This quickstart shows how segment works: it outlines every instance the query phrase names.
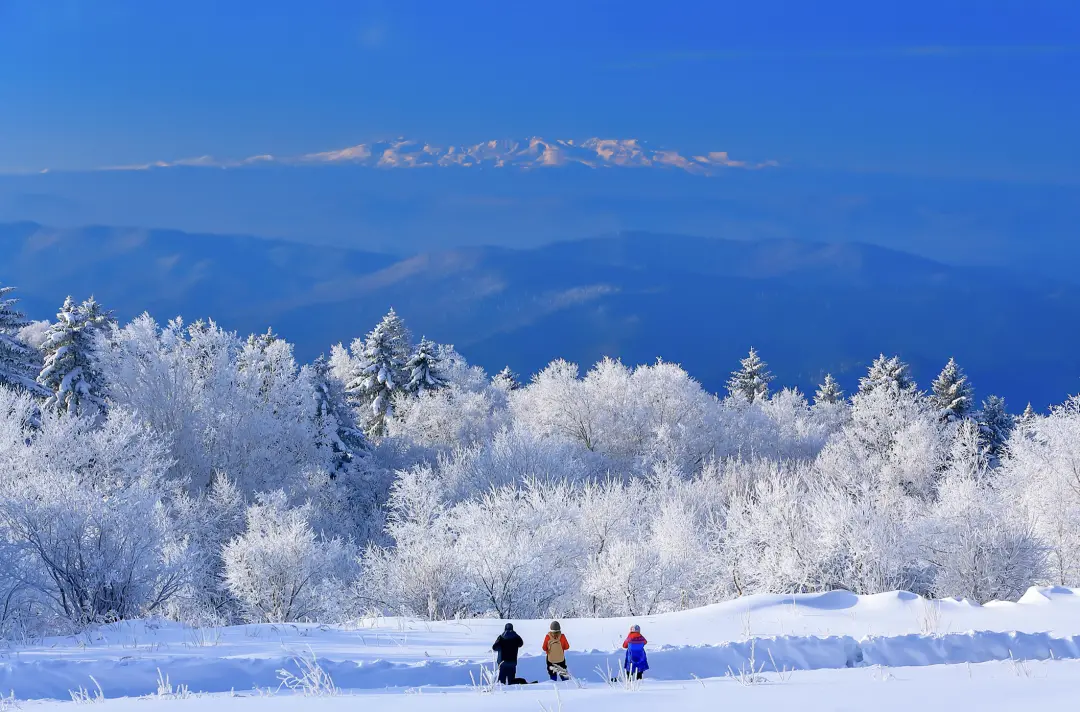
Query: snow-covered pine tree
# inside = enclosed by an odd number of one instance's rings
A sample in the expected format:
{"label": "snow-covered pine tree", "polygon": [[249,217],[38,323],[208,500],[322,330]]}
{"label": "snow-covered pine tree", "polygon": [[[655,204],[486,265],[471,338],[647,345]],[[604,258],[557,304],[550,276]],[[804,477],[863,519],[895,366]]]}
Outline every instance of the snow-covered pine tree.
{"label": "snow-covered pine tree", "polygon": [[379,437],[386,434],[388,420],[393,417],[392,397],[402,390],[407,382],[405,366],[408,359],[409,343],[408,333],[401,319],[392,308],[388,313],[364,340],[360,356],[362,368],[360,376],[346,386],[346,390],[359,406],[365,432],[370,437]]}
{"label": "snow-covered pine tree", "polygon": [[838,383],[831,373],[826,375],[824,381],[819,387],[816,392],[814,400],[815,404],[835,404],[842,401],[844,394]]}
{"label": "snow-covered pine tree", "polygon": [[952,357],[933,383],[930,400],[943,422],[955,422],[967,416],[971,410],[973,403],[973,390],[966,376]]}
{"label": "snow-covered pine tree", "polygon": [[883,387],[896,392],[907,391],[915,389],[915,382],[911,379],[909,366],[897,356],[887,358],[882,353],[869,367],[867,375],[861,378],[859,384],[859,392],[866,394],[878,388]]}
{"label": "snow-covered pine tree", "polygon": [[403,388],[407,393],[418,395],[425,392],[438,390],[447,387],[447,382],[441,373],[437,344],[423,337],[415,351],[406,363],[405,372],[409,379]]}
{"label": "snow-covered pine tree", "polygon": [[981,441],[988,455],[991,467],[997,467],[1000,463],[1001,459],[1005,452],[1007,443],[1014,426],[1014,417],[1007,412],[1004,399],[995,395],[990,395],[984,400],[981,411],[977,417],[980,433]]}
{"label": "snow-covered pine tree", "polygon": [[257,383],[260,396],[266,399],[283,375],[295,371],[295,364],[292,358],[292,347],[285,342],[269,328],[265,333],[249,335],[244,346],[237,355],[237,368],[240,373]]}
{"label": "snow-covered pine tree", "polygon": [[18,331],[28,324],[23,314],[14,307],[19,300],[8,297],[16,288],[0,286],[0,385],[27,391],[45,398],[49,392],[36,382],[35,378],[40,369],[40,354],[32,347],[22,342],[18,336]]}
{"label": "snow-covered pine tree", "polygon": [[767,369],[767,364],[758,355],[755,349],[751,348],[748,356],[740,361],[740,368],[732,373],[727,385],[729,392],[731,396],[741,398],[749,402],[753,402],[758,399],[763,399],[768,396],[769,384],[773,379],[772,375]]}
{"label": "snow-covered pine tree", "polygon": [[54,408],[72,415],[88,415],[103,412],[105,405],[100,381],[95,364],[95,338],[112,323],[111,314],[103,309],[92,297],[78,305],[68,296],[57,316],[57,321],[50,328],[44,345],[45,363],[38,377],[38,383],[51,392],[45,403],[45,407]]}
{"label": "snow-covered pine tree", "polygon": [[1018,432],[1030,437],[1034,435],[1035,430],[1039,420],[1039,416],[1034,410],[1030,402],[1029,402],[1020,416],[1014,420],[1014,429]]}
{"label": "snow-covered pine tree", "polygon": [[516,373],[507,366],[492,378],[492,385],[507,392],[519,389],[521,386]]}
{"label": "snow-covered pine tree", "polygon": [[368,441],[356,423],[354,413],[347,401],[343,384],[332,374],[330,363],[324,356],[319,356],[311,366],[314,389],[316,435],[319,447],[329,448],[332,453],[330,475],[333,479],[355,463],[356,459],[368,450]]}

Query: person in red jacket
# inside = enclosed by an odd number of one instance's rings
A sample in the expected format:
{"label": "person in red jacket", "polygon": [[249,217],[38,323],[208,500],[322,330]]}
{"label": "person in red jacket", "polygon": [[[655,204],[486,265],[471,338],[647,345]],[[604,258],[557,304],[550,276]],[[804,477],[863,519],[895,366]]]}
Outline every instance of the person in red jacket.
{"label": "person in red jacket", "polygon": [[643,674],[649,667],[645,647],[647,640],[641,633],[639,625],[633,625],[630,632],[622,646],[626,651],[624,667],[627,677],[635,676],[638,680],[642,679]]}
{"label": "person in red jacket", "polygon": [[543,643],[542,649],[546,653],[548,674],[553,682],[559,679],[568,680],[569,676],[565,653],[569,648],[568,641],[561,631],[561,624],[557,621],[552,621],[550,630]]}

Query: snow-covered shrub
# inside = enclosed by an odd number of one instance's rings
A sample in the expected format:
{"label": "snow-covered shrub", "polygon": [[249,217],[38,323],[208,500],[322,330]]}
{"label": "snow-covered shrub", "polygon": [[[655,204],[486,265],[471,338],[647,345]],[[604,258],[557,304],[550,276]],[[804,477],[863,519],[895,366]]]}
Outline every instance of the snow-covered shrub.
{"label": "snow-covered shrub", "polygon": [[167,605],[166,611],[170,617],[193,624],[204,625],[225,625],[235,621],[240,607],[226,585],[222,553],[226,543],[243,533],[245,526],[245,503],[242,494],[226,476],[216,476],[208,488],[191,496],[180,490],[173,494],[166,558],[184,571],[183,584]]}
{"label": "snow-covered shrub", "polygon": [[856,489],[831,483],[819,483],[812,488],[805,504],[812,527],[810,534],[816,557],[814,590],[845,589],[862,595],[895,590],[906,590],[921,594],[929,594],[932,577],[919,549],[919,528],[926,506],[921,500],[890,490],[880,491],[866,485]]}
{"label": "snow-covered shrub", "polygon": [[937,477],[945,460],[947,445],[936,414],[925,398],[912,389],[880,387],[861,392],[853,398],[850,421],[828,442],[816,462],[821,477],[853,492],[868,487],[876,491],[895,490],[924,500],[932,498]]}
{"label": "snow-covered shrub", "polygon": [[456,546],[458,557],[471,589],[476,592],[471,606],[476,613],[492,612],[500,618],[535,617],[558,614],[562,600],[572,589],[575,576],[575,558],[578,553],[572,534],[568,534],[570,489],[565,486],[547,487],[532,481],[520,487],[510,486],[492,491],[477,500],[459,503],[450,513],[457,536]]}
{"label": "snow-covered shrub", "polygon": [[428,466],[419,466],[413,469],[399,472],[390,496],[387,530],[393,543],[392,547],[370,546],[363,556],[363,572],[357,583],[357,596],[362,606],[405,612],[432,620],[452,618],[466,611],[469,594],[455,534],[451,525],[445,491],[436,471]]}
{"label": "snow-covered shrub", "polygon": [[40,593],[48,614],[77,625],[155,613],[176,591],[182,581],[181,570],[165,561],[167,510],[162,501],[162,481],[169,463],[163,447],[133,417],[115,409],[103,424],[91,417],[76,417],[49,412],[42,416],[40,430],[28,431],[9,456],[0,484],[0,521],[23,564],[27,585]]}
{"label": "snow-covered shrub", "polygon": [[925,533],[924,554],[936,569],[932,592],[938,597],[956,596],[981,603],[993,600],[1015,600],[1034,583],[1044,580],[1047,572],[1044,546],[1034,534],[1031,526],[1011,511],[1001,492],[985,485],[975,478],[963,473],[952,473],[945,478],[940,487],[940,498],[934,510],[932,524]]}
{"label": "snow-covered shrub", "polygon": [[814,541],[805,503],[809,493],[797,474],[781,469],[768,477],[759,479],[732,503],[726,517],[723,551],[734,584],[738,591],[790,593],[813,590],[816,584]]}
{"label": "snow-covered shrub", "polygon": [[464,389],[453,383],[448,387],[421,392],[417,395],[402,394],[395,399],[395,419],[389,423],[389,433],[392,437],[406,439],[419,446],[435,449],[450,449],[463,446],[472,446],[486,442],[507,423],[505,396],[493,387],[476,390]]}
{"label": "snow-covered shrub", "polygon": [[1073,397],[1044,417],[1034,416],[1020,423],[1010,437],[1007,457],[998,476],[1000,485],[1048,553],[1049,582],[1061,585],[1080,585],[1080,397]]}
{"label": "snow-covered shrub", "polygon": [[655,510],[630,510],[642,519],[640,528],[629,537],[615,539],[589,559],[581,584],[583,594],[588,597],[599,612],[609,615],[648,615],[686,608],[694,601],[694,593],[703,561],[703,543],[693,515],[675,500],[659,503]]}
{"label": "snow-covered shrub", "polygon": [[334,606],[341,606],[342,582],[350,577],[350,551],[341,540],[318,537],[309,524],[310,505],[288,508],[285,494],[280,491],[259,496],[246,512],[246,531],[226,544],[222,554],[225,578],[229,590],[241,603],[246,620],[275,623],[317,619],[334,612]]}
{"label": "snow-covered shrub", "polygon": [[291,345],[275,337],[263,335],[243,341],[212,323],[196,322],[186,327],[177,319],[162,329],[146,315],[115,331],[100,348],[99,365],[108,382],[108,397],[133,412],[168,443],[172,478],[186,483],[194,491],[207,486],[218,473],[225,473],[246,496],[278,489],[294,490],[300,473],[313,466],[332,470],[333,451],[318,446],[316,385],[311,370],[301,371],[293,359]]}

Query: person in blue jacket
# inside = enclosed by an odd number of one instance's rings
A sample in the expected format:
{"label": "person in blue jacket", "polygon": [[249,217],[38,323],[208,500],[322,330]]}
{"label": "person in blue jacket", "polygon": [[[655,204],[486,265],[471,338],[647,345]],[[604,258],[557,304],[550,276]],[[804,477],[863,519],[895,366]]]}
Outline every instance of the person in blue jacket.
{"label": "person in blue jacket", "polygon": [[641,680],[644,672],[648,670],[649,666],[645,649],[647,641],[640,631],[640,626],[634,624],[622,647],[626,650],[624,665],[624,669],[628,677],[635,676],[637,680]]}

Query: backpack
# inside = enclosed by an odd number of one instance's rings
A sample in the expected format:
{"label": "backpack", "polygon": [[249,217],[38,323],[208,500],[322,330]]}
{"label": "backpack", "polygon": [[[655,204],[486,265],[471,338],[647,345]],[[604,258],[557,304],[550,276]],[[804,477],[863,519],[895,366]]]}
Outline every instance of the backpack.
{"label": "backpack", "polygon": [[565,656],[561,641],[561,633],[550,633],[548,641],[548,651],[547,658],[549,662],[561,664],[565,662]]}

